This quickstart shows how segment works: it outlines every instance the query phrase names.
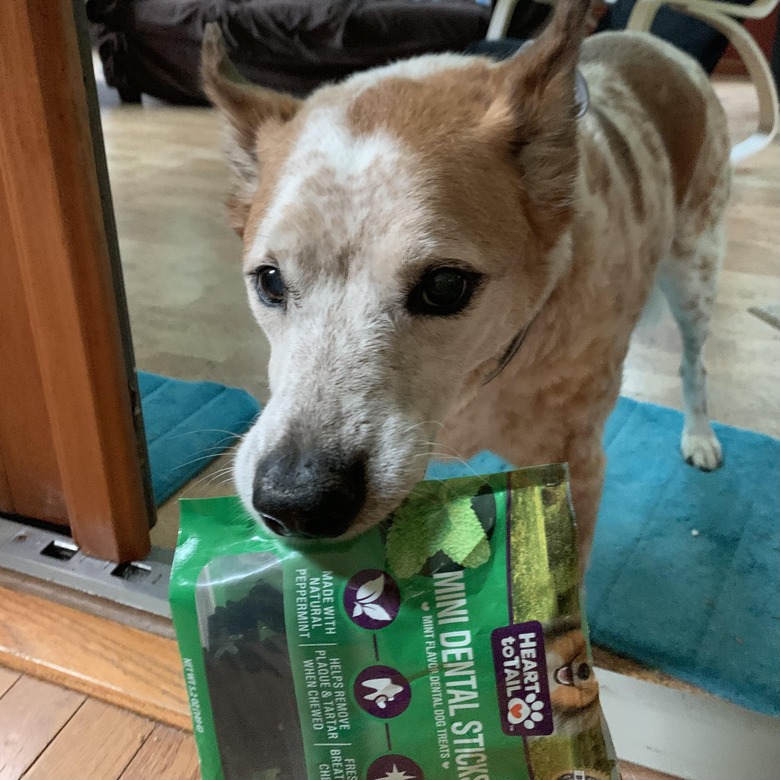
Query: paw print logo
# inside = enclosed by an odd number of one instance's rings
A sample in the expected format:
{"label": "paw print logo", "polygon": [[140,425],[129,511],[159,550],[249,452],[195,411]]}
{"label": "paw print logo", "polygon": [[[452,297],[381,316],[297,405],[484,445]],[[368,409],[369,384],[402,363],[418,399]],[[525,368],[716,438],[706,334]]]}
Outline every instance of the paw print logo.
{"label": "paw print logo", "polygon": [[542,701],[538,699],[535,693],[530,693],[522,698],[513,698],[508,703],[508,707],[507,718],[510,724],[515,725],[521,724],[529,731],[534,729],[538,723],[542,721],[544,717],[542,712],[544,705]]}

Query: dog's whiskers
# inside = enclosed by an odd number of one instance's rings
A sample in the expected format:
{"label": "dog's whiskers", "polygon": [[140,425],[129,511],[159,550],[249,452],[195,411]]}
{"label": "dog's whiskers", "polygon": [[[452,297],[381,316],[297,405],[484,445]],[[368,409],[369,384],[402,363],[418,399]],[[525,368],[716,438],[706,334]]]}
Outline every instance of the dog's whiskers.
{"label": "dog's whiskers", "polygon": [[229,438],[238,438],[240,435],[233,431],[222,429],[209,428],[205,429],[201,429],[183,432],[179,434],[175,434],[169,437],[170,439],[206,433],[222,433],[226,436],[218,441],[224,441]]}
{"label": "dog's whiskers", "polygon": [[[411,476],[416,469],[412,464],[422,458],[427,459],[445,459],[458,462],[465,468],[470,476],[479,477],[484,477],[479,472],[470,465],[468,461],[457,449],[443,445],[440,442],[428,441],[420,444],[431,448],[426,451],[415,453],[410,458],[409,465],[403,473],[407,476]],[[443,482],[446,480],[434,479],[429,481]],[[445,446],[449,451],[449,453],[440,449]],[[416,491],[412,489],[410,496],[414,495]],[[489,484],[488,481],[483,479],[484,484]]]}
{"label": "dog's whiskers", "polygon": [[425,426],[438,426],[439,428],[444,427],[445,423],[440,421],[432,420],[428,421],[425,421],[408,426],[402,433],[403,436],[418,428]]}
{"label": "dog's whiskers", "polygon": [[194,490],[205,482],[205,487],[210,487],[216,480],[225,477],[219,484],[214,486],[220,486],[232,480],[232,474],[234,466],[234,459],[231,459],[230,464],[217,470],[216,472],[207,474],[192,482],[187,485],[182,493],[182,497],[186,497]]}
{"label": "dog's whiskers", "polygon": [[[228,451],[228,448],[221,447],[223,448],[208,448],[200,451],[205,453],[185,462],[180,464],[175,468],[181,469],[207,459],[216,459]],[[218,449],[214,452],[207,452],[211,449]]]}

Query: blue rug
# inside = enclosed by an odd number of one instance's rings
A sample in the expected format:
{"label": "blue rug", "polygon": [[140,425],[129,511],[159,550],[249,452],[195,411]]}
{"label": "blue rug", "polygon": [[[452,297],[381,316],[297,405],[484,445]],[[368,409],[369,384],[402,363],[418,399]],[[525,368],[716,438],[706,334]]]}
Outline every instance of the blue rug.
{"label": "blue rug", "polygon": [[139,371],[138,377],[155,502],[160,505],[222,453],[232,445],[236,438],[249,428],[261,407],[246,391],[210,382],[188,382]]}
{"label": "blue rug", "polygon": [[[780,443],[769,437],[723,425],[715,426],[724,450],[725,465],[709,475],[685,465],[678,451],[683,416],[676,411],[621,398],[604,431],[609,466],[587,583],[587,606],[592,642],[687,681],[748,708],[780,716]],[[431,465],[429,476],[437,478],[506,470],[508,463],[485,452],[464,466],[452,463]]]}

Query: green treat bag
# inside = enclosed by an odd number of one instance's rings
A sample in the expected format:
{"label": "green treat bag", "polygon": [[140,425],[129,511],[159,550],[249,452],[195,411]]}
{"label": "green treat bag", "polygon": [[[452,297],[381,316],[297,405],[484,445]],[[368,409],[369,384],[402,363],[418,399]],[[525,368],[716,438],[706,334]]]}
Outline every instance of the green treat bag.
{"label": "green treat bag", "polygon": [[548,466],[500,474],[422,483],[384,525],[352,540],[291,546],[254,523],[235,497],[182,501],[181,527],[172,575],[171,600],[204,780],[546,780],[618,780],[619,774],[601,711],[579,599],[574,527],[565,466]]}

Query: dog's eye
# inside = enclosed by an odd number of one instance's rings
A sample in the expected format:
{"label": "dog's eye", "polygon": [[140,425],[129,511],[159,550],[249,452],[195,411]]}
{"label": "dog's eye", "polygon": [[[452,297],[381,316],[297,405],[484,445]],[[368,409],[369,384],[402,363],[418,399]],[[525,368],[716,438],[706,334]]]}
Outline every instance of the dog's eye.
{"label": "dog's eye", "polygon": [[263,266],[255,271],[253,275],[257,293],[261,301],[266,305],[274,307],[283,305],[286,297],[286,288],[280,270],[274,266]]}
{"label": "dog's eye", "polygon": [[457,313],[466,307],[473,293],[479,278],[478,274],[464,271],[460,269],[444,267],[433,269],[425,273],[420,281],[410,294],[407,304],[409,310],[414,314],[445,316]]}

